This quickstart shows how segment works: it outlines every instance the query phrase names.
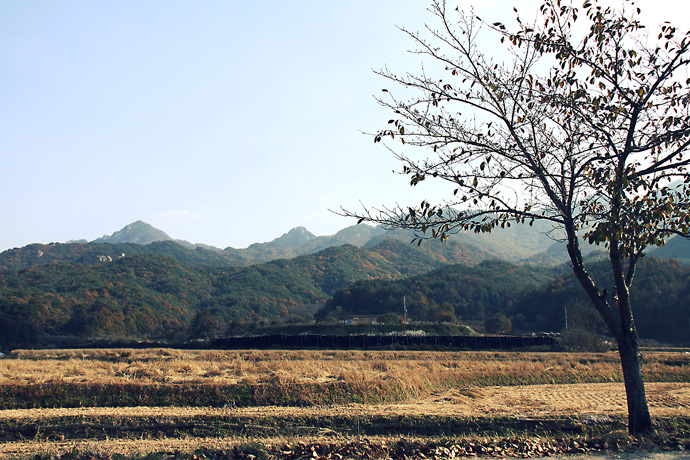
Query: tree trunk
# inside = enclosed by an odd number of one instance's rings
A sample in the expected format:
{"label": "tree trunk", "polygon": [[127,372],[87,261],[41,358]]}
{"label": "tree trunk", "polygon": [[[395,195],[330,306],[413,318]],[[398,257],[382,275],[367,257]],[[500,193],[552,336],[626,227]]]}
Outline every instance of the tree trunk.
{"label": "tree trunk", "polygon": [[647,402],[644,384],[641,373],[642,361],[642,357],[639,351],[639,347],[636,334],[634,330],[623,332],[623,336],[618,340],[618,348],[621,361],[626,393],[628,410],[628,430],[631,435],[649,433],[652,429],[652,424]]}
{"label": "tree trunk", "polygon": [[617,342],[625,385],[629,419],[628,430],[631,434],[641,434],[650,432],[652,427],[641,370],[642,366],[642,357],[639,351],[639,342],[633,319],[629,296],[628,285],[623,282],[622,270],[617,262],[621,259],[616,254],[612,257],[613,275],[620,281],[617,286],[618,299],[616,307],[612,307],[607,300],[606,291],[600,292],[596,285],[585,269],[575,230],[573,226],[566,226],[568,238],[568,250],[575,275],[599,313]]}

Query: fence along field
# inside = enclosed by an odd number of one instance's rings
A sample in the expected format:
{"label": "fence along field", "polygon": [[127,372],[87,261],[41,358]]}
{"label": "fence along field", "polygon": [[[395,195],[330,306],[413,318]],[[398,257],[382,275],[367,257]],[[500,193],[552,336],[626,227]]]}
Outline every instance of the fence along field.
{"label": "fence along field", "polygon": [[[278,444],[318,435],[341,441],[354,435],[381,436],[440,436],[537,433],[559,430],[583,435],[623,427],[625,404],[617,353],[366,351],[362,350],[302,351],[265,350],[235,351],[156,349],[77,349],[73,350],[17,350],[0,360],[0,438],[7,442],[0,455],[16,443],[18,450],[59,452],[60,440],[83,447],[97,439],[102,450],[106,439],[120,440],[139,453],[174,445],[186,450],[232,442]],[[667,433],[690,432],[690,355],[684,351],[646,351],[645,377],[649,383],[650,402]],[[596,426],[577,418],[587,406],[586,416],[605,415],[606,424]],[[136,439],[168,439],[146,447]]]}

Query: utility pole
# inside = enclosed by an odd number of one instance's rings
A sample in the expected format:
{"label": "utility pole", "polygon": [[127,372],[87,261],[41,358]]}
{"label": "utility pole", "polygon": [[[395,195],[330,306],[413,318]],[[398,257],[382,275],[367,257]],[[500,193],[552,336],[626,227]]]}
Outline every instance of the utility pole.
{"label": "utility pole", "polygon": [[404,317],[404,323],[407,323],[407,313],[406,302],[406,298],[404,295],[403,299]]}
{"label": "utility pole", "polygon": [[564,306],[565,318],[565,329],[569,328],[568,327],[567,309],[567,306],[568,305]]}

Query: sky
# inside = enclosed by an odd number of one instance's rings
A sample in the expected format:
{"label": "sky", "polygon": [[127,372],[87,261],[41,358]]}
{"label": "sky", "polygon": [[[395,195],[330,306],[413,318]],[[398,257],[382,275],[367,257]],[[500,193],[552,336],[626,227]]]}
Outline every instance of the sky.
{"label": "sky", "polygon": [[[433,20],[424,0],[354,0],[343,2],[316,0],[241,2],[234,0],[121,0],[116,2],[25,0],[0,0],[0,251],[29,244],[99,238],[140,219],[178,239],[226,248],[273,240],[294,227],[303,226],[316,235],[330,235],[357,222],[332,213],[342,207],[360,211],[362,202],[368,206],[419,203],[423,198],[439,201],[449,190],[430,181],[412,189],[389,151],[365,134],[384,128],[390,115],[373,100],[388,83],[372,71],[386,66],[400,73],[420,70],[419,57],[405,52],[414,45],[396,26],[418,31]],[[685,0],[639,0],[643,22],[655,24],[667,19],[690,30],[690,3]],[[527,13],[537,0],[461,0],[450,3],[466,10],[473,4],[482,19],[509,21],[514,3]]]}

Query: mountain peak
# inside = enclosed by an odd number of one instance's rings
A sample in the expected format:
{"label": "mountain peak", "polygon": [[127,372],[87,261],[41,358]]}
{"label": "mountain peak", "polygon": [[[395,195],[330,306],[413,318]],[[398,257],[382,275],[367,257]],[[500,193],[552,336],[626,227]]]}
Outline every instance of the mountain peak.
{"label": "mountain peak", "polygon": [[134,243],[143,245],[158,241],[164,241],[173,240],[166,233],[138,219],[137,221],[127,225],[120,230],[115,232],[111,236],[106,235],[93,241],[95,243],[109,243],[113,244],[124,243]]}
{"label": "mountain peak", "polygon": [[300,226],[292,229],[288,232],[284,234],[280,237],[272,241],[272,243],[285,247],[298,247],[303,245],[317,238],[305,228]]}

